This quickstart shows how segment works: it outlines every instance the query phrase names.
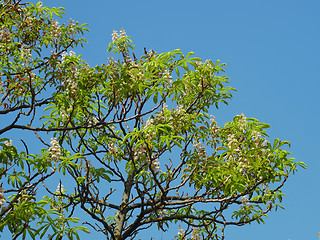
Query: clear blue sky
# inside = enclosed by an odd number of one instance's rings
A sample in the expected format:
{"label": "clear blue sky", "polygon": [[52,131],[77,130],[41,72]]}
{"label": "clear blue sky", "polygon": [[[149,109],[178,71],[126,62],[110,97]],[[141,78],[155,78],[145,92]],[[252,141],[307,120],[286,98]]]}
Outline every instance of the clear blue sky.
{"label": "clear blue sky", "polygon": [[271,213],[265,224],[254,224],[242,227],[229,227],[226,231],[226,239],[247,240],[306,240],[317,239],[320,231],[320,193],[319,189],[320,175],[320,142],[319,138],[320,100],[320,0],[271,0],[267,1],[247,0],[219,0],[195,1],[183,0],[141,1],[124,0],[120,1],[44,0],[44,5],[65,7],[67,15],[61,23],[71,18],[80,22],[89,24],[90,32],[85,35],[89,43],[82,49],[77,50],[90,65],[99,65],[106,62],[108,56],[106,52],[107,45],[111,40],[112,31],[124,28],[136,46],[136,54],[143,53],[143,47],[154,50],[158,53],[178,48],[185,52],[193,51],[203,59],[220,60],[227,63],[227,74],[231,80],[230,85],[238,90],[229,106],[225,106],[215,113],[219,126],[223,125],[225,121],[231,121],[233,116],[243,112],[248,117],[254,117],[271,125],[270,137],[291,141],[292,145],[290,150],[297,161],[304,161],[308,166],[307,170],[302,170],[288,180],[284,190],[287,195],[282,202],[286,209]]}

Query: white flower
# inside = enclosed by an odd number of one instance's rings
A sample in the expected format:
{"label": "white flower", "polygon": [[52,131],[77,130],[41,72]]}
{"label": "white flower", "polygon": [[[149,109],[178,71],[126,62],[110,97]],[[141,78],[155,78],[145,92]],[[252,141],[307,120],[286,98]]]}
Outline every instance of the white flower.
{"label": "white flower", "polygon": [[163,111],[165,109],[169,106],[167,104],[163,103],[162,108]]}
{"label": "white flower", "polygon": [[59,160],[61,155],[60,146],[56,138],[51,138],[51,148],[50,146],[49,151],[51,154],[52,159],[55,161]]}
{"label": "white flower", "polygon": [[153,160],[151,165],[153,169],[156,173],[156,174],[160,172],[160,164],[157,158]]}
{"label": "white flower", "polygon": [[60,182],[57,187],[56,192],[60,193],[61,191],[63,193],[64,192],[64,188],[62,187],[64,187]]}
{"label": "white flower", "polygon": [[113,30],[112,37],[112,41],[114,42],[118,40],[119,38],[119,36],[116,30]]}
{"label": "white flower", "polygon": [[4,42],[8,42],[6,41],[10,40],[10,36],[9,29],[5,26],[3,24],[0,35],[0,39]]}
{"label": "white flower", "polygon": [[126,33],[124,29],[122,28],[120,31],[120,37],[122,37],[126,36]]}
{"label": "white flower", "polygon": [[185,229],[184,231],[180,225],[179,227],[178,236],[183,236],[185,233]]}
{"label": "white flower", "polygon": [[248,206],[249,205],[249,201],[246,195],[245,195],[241,197],[241,201],[243,206],[247,205]]}
{"label": "white flower", "polygon": [[12,140],[7,140],[6,142],[5,140],[5,145],[8,146],[12,146]]}
{"label": "white flower", "polygon": [[114,143],[110,143],[112,144],[108,144],[108,149],[112,155],[116,155],[118,151],[117,146],[116,147]]}
{"label": "white flower", "polygon": [[191,239],[194,240],[200,240],[201,236],[200,238],[200,233],[199,229],[192,227]]}
{"label": "white flower", "polygon": [[207,155],[205,148],[206,147],[199,142],[195,142],[194,140],[193,147],[195,148],[195,152],[198,153],[199,157],[205,158]]}
{"label": "white flower", "polygon": [[4,190],[3,188],[0,188],[0,206],[1,206],[6,202],[6,198],[5,197],[3,194]]}
{"label": "white flower", "polygon": [[21,57],[24,58],[26,58],[26,60],[32,59],[30,58],[32,57],[30,49],[26,48],[22,45],[21,50],[20,48],[21,53]]}
{"label": "white flower", "polygon": [[66,59],[64,58],[68,56],[68,53],[67,52],[63,52],[61,55],[61,60],[62,62]]}
{"label": "white flower", "polygon": [[55,21],[52,21],[51,31],[51,35],[55,38],[57,39],[60,35],[59,28],[58,23],[59,25],[58,21],[54,20]]}
{"label": "white flower", "polygon": [[70,91],[73,96],[78,90],[77,83],[78,82],[75,82],[70,79],[69,79],[67,80],[66,81],[66,85],[68,89],[67,92],[68,92]]}
{"label": "white flower", "polygon": [[75,52],[71,50],[69,53],[70,58],[71,57],[75,57],[76,53]]}

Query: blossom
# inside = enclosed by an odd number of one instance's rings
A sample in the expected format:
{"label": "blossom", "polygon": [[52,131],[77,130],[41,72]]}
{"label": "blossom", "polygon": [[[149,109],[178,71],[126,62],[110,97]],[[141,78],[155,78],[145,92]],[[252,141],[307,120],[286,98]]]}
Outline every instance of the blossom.
{"label": "blossom", "polygon": [[120,38],[123,37],[127,36],[126,35],[126,33],[124,29],[122,28],[120,31]]}
{"label": "blossom", "polygon": [[67,93],[68,92],[69,93],[70,91],[73,96],[78,90],[77,83],[77,82],[72,81],[71,79],[67,79],[65,82],[68,89]]}
{"label": "blossom", "polygon": [[213,135],[216,135],[218,131],[217,122],[215,120],[215,116],[211,115],[210,114],[211,119],[210,117],[211,125],[211,127]]}
{"label": "blossom", "polygon": [[74,20],[71,19],[67,22],[69,22],[68,25],[70,26],[69,31],[72,36],[75,32],[75,27],[74,29],[75,23],[74,25]]}
{"label": "blossom", "polygon": [[56,138],[51,138],[51,148],[50,146],[49,151],[51,154],[52,159],[56,161],[59,160],[61,155],[60,146]]}
{"label": "blossom", "polygon": [[108,145],[108,149],[112,155],[116,155],[118,151],[117,146],[113,143],[109,144]]}
{"label": "blossom", "polygon": [[200,238],[200,232],[198,228],[196,228],[192,227],[191,239],[194,240],[200,240],[201,236]]}
{"label": "blossom", "polygon": [[179,229],[178,234],[179,238],[180,237],[184,236],[185,232],[185,229],[184,231],[180,225],[178,231]]}
{"label": "blossom", "polygon": [[1,206],[6,202],[6,198],[5,197],[3,194],[4,190],[3,188],[0,188],[0,206]]}
{"label": "blossom", "polygon": [[64,192],[64,188],[62,187],[64,187],[60,182],[57,187],[56,192],[61,193],[63,193]]}
{"label": "blossom", "polygon": [[153,160],[151,164],[152,169],[156,172],[156,174],[160,172],[160,164],[157,158]]}
{"label": "blossom", "polygon": [[239,129],[242,131],[244,131],[247,121],[247,120],[243,113],[240,113],[242,114],[238,116],[240,117],[238,121],[240,125]]}
{"label": "blossom", "polygon": [[32,59],[30,58],[32,57],[30,49],[26,48],[22,45],[21,50],[20,48],[21,53],[21,57],[24,58],[26,58],[26,60]]}
{"label": "blossom", "polygon": [[63,52],[61,55],[61,61],[63,62],[64,61],[66,56],[68,56],[68,53],[67,52]]}
{"label": "blossom", "polygon": [[57,39],[60,35],[59,28],[58,23],[59,25],[58,21],[54,20],[55,21],[52,21],[51,31],[51,35],[55,38]]}
{"label": "blossom", "polygon": [[71,50],[69,53],[70,58],[71,57],[75,57],[76,53],[75,52]]}
{"label": "blossom", "polygon": [[113,30],[112,37],[112,41],[114,42],[118,40],[119,39],[119,35],[116,30]]}
{"label": "blossom", "polygon": [[5,26],[3,24],[0,35],[0,39],[4,42],[8,42],[6,41],[10,40],[10,36],[9,29]]}
{"label": "blossom", "polygon": [[245,195],[241,197],[241,200],[242,206],[246,206],[244,205],[248,206],[249,205],[249,201],[246,195]]}
{"label": "blossom", "polygon": [[12,146],[12,140],[7,140],[6,142],[5,140],[5,145],[8,146]]}
{"label": "blossom", "polygon": [[207,155],[205,148],[206,147],[199,142],[194,141],[193,146],[195,148],[195,152],[198,153],[199,157],[205,158]]}

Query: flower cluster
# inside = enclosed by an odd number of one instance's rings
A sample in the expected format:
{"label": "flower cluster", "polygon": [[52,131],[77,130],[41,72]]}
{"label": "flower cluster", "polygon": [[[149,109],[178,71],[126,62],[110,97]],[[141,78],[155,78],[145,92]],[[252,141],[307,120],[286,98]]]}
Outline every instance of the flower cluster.
{"label": "flower cluster", "polygon": [[51,138],[51,147],[49,149],[50,154],[51,152],[51,156],[54,161],[58,161],[59,160],[61,155],[60,146],[56,138]]}
{"label": "flower cluster", "polygon": [[227,140],[228,144],[227,142],[227,146],[231,149],[233,149],[233,151],[238,152],[242,151],[241,150],[239,147],[239,145],[238,141],[235,136],[234,134],[229,134]]}
{"label": "flower cluster", "polygon": [[121,38],[127,35],[126,34],[126,33],[124,29],[123,28],[120,30],[120,34],[117,34],[119,33],[115,30],[113,30],[112,37],[112,41],[115,42]]}
{"label": "flower cluster", "polygon": [[154,170],[157,175],[160,171],[160,164],[158,160],[158,158],[157,158],[153,160],[151,164],[152,169]]}
{"label": "flower cluster", "polygon": [[205,158],[207,157],[207,153],[205,149],[205,146],[203,145],[199,142],[194,141],[193,146],[195,150],[195,152],[200,156],[198,157]]}
{"label": "flower cluster", "polygon": [[[61,60],[63,63],[65,59],[68,55],[68,54],[66,51],[62,53],[61,56]],[[75,57],[76,55],[76,53],[75,52],[71,50],[69,53],[70,58],[71,57]]]}
{"label": "flower cluster", "polygon": [[55,192],[58,193],[63,193],[65,191],[63,187],[65,187],[60,183],[59,183]]}
{"label": "flower cluster", "polygon": [[180,226],[179,225],[178,233],[178,237],[183,237],[185,234],[185,230]]}
{"label": "flower cluster", "polygon": [[0,188],[0,206],[1,206],[6,202],[6,198],[5,197],[3,194],[4,190],[3,188]]}
{"label": "flower cluster", "polygon": [[69,27],[70,25],[69,31],[71,35],[74,35],[75,31],[75,29],[74,25],[75,27],[74,20],[70,19],[68,22]]}
{"label": "flower cluster", "polygon": [[241,197],[241,200],[242,206],[249,206],[249,201],[246,195],[245,195]]}
{"label": "flower cluster", "polygon": [[244,131],[245,128],[247,123],[247,120],[243,113],[242,112],[238,121],[240,125],[239,127],[240,131]]}
{"label": "flower cluster", "polygon": [[26,48],[22,45],[22,47],[20,49],[21,53],[21,57],[26,59],[27,60],[31,59],[32,57],[30,49]]}
{"label": "flower cluster", "polygon": [[219,129],[218,128],[216,120],[215,122],[215,118],[212,114],[210,117],[211,117],[210,119],[211,123],[211,127],[212,135],[215,136],[217,135]]}
{"label": "flower cluster", "polygon": [[8,146],[12,146],[12,140],[7,140],[6,142],[5,140],[5,145]]}
{"label": "flower cluster", "polygon": [[197,228],[192,227],[191,239],[194,240],[200,240],[201,238],[200,234],[200,230]]}
{"label": "flower cluster", "polygon": [[67,89],[67,93],[71,93],[71,95],[73,95],[78,91],[77,82],[74,81],[70,79],[67,79],[65,82],[65,84],[68,90]]}
{"label": "flower cluster", "polygon": [[10,40],[10,35],[9,30],[4,24],[1,29],[0,37],[1,41],[6,42]]}
{"label": "flower cluster", "polygon": [[116,145],[114,143],[110,143],[109,145],[108,143],[108,148],[109,152],[113,155],[116,155],[118,153],[118,149]]}
{"label": "flower cluster", "polygon": [[60,35],[60,33],[58,23],[59,25],[58,21],[54,20],[55,21],[52,21],[51,32],[52,38],[53,36],[56,40]]}

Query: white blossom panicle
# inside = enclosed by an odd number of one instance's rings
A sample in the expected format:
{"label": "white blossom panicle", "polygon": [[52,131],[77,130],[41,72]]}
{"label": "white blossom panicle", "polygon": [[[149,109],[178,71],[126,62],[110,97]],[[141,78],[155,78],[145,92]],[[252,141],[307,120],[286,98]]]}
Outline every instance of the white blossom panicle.
{"label": "white blossom panicle", "polygon": [[69,27],[70,25],[69,31],[72,36],[75,32],[75,27],[74,29],[75,23],[74,25],[74,20],[70,19],[68,22]]}
{"label": "white blossom panicle", "polygon": [[194,240],[200,240],[201,238],[199,229],[197,228],[192,227],[191,239]]}
{"label": "white blossom panicle", "polygon": [[59,26],[57,25],[59,24],[58,21],[54,20],[55,21],[52,21],[51,31],[51,35],[56,39],[60,36]]}
{"label": "white blossom panicle", "polygon": [[71,57],[75,57],[76,55],[76,53],[75,52],[71,50],[69,53],[70,58]]}
{"label": "white blossom panicle", "polygon": [[115,61],[113,57],[108,57],[108,64],[116,63],[115,62]]}
{"label": "white blossom panicle", "polygon": [[26,60],[32,59],[30,58],[32,57],[30,49],[26,48],[22,45],[22,47],[20,49],[22,58],[26,58]]}
{"label": "white blossom panicle", "polygon": [[146,128],[154,123],[154,119],[150,118],[148,118],[144,126],[144,128]]}
{"label": "white blossom panicle", "polygon": [[245,195],[241,197],[241,202],[243,206],[248,206],[249,205],[249,201],[246,195]]}
{"label": "white blossom panicle", "polygon": [[177,108],[177,113],[180,114],[185,112],[184,107],[183,109],[183,105],[178,105]]}
{"label": "white blossom panicle", "polygon": [[68,89],[67,93],[68,92],[69,94],[69,90],[73,96],[78,90],[77,84],[78,83],[71,80],[71,79],[67,79],[66,81],[66,85]]}
{"label": "white blossom panicle", "polygon": [[212,67],[210,60],[206,60],[205,62],[205,66],[208,67]]}
{"label": "white blossom panicle", "polygon": [[5,197],[3,194],[4,190],[3,188],[0,188],[0,206],[1,206],[6,202],[6,198]]}
{"label": "white blossom panicle", "polygon": [[54,161],[58,161],[59,160],[61,155],[60,146],[56,138],[51,138],[51,145],[49,149],[49,151],[51,154],[51,156]]}
{"label": "white blossom panicle", "polygon": [[126,33],[124,29],[122,28],[120,31],[120,38],[123,37],[127,36],[126,35]]}
{"label": "white blossom panicle", "polygon": [[172,79],[172,77],[169,71],[167,70],[165,70],[163,74],[163,77],[166,79]]}
{"label": "white blossom panicle", "polygon": [[115,42],[119,39],[119,35],[117,31],[115,30],[113,30],[112,37],[112,41]]}
{"label": "white blossom panicle", "polygon": [[204,64],[200,61],[196,61],[197,66],[199,67],[203,65]]}
{"label": "white blossom panicle", "polygon": [[61,61],[63,62],[68,55],[68,54],[65,50],[61,55]]}
{"label": "white blossom panicle", "polygon": [[12,146],[12,140],[7,140],[7,142],[6,140],[4,144],[7,146]]}
{"label": "white blossom panicle", "polygon": [[109,144],[108,145],[108,149],[112,155],[116,155],[118,151],[118,150],[117,146],[113,143]]}
{"label": "white blossom panicle", "polygon": [[239,121],[240,125],[239,129],[242,131],[244,131],[247,121],[247,120],[243,113],[241,113],[240,118],[238,121]]}
{"label": "white blossom panicle", "polygon": [[163,103],[162,106],[162,110],[166,109],[168,106],[167,104]]}
{"label": "white blossom panicle", "polygon": [[229,134],[227,139],[228,143],[228,147],[231,148],[233,143],[238,141],[236,139],[234,135],[235,134]]}
{"label": "white blossom panicle", "polygon": [[179,226],[178,233],[178,237],[180,237],[184,236],[185,232],[185,230],[183,230],[181,226]]}
{"label": "white blossom panicle", "polygon": [[10,36],[9,29],[5,26],[3,25],[1,29],[0,38],[3,42],[8,42],[6,41],[10,40]]}
{"label": "white blossom panicle", "polygon": [[212,132],[214,135],[217,134],[218,130],[217,122],[215,120],[215,116],[211,115],[210,114],[211,119],[210,117],[211,125]]}
{"label": "white blossom panicle", "polygon": [[63,193],[64,192],[64,188],[62,187],[64,187],[60,182],[57,187],[56,192],[60,193],[61,191]]}
{"label": "white blossom panicle", "polygon": [[160,171],[160,164],[157,158],[153,160],[151,165],[153,169],[156,173],[157,175]]}
{"label": "white blossom panicle", "polygon": [[194,141],[193,146],[195,148],[195,152],[198,153],[199,156],[203,158],[207,157],[207,152],[206,154],[205,146],[203,145],[199,142]]}

